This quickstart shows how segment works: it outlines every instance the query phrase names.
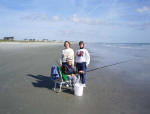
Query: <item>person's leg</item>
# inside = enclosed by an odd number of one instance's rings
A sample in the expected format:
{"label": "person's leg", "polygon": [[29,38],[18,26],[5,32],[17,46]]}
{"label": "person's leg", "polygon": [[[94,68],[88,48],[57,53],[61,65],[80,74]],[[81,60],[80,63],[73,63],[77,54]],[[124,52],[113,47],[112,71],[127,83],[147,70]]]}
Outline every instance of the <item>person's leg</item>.
{"label": "person's leg", "polygon": [[72,76],[71,75],[67,75],[69,83],[68,81],[68,85],[71,86],[72,86]]}
{"label": "person's leg", "polygon": [[77,77],[76,76],[72,76],[72,85],[74,86],[77,80]]}
{"label": "person's leg", "polygon": [[80,80],[83,85],[83,74],[80,74]]}
{"label": "person's leg", "polygon": [[[85,73],[86,71],[86,63],[84,62],[82,63],[77,63],[77,69],[78,71],[83,70]],[[85,83],[86,74],[80,74],[80,80],[82,84],[86,84]]]}
{"label": "person's leg", "polygon": [[82,65],[82,69],[85,73],[81,75],[82,79],[81,77],[82,84],[86,84],[86,70],[87,70],[86,66],[86,62],[83,62]]}
{"label": "person's leg", "polygon": [[69,74],[68,76],[68,80],[71,80],[71,76]]}
{"label": "person's leg", "polygon": [[[83,70],[82,69],[82,63],[77,63],[76,66],[77,71]],[[83,78],[82,74],[78,75],[80,76],[80,80],[82,83],[82,76]]]}
{"label": "person's leg", "polygon": [[[84,80],[83,82],[83,75],[84,74],[80,73],[80,80],[83,85]],[[79,63],[80,67],[81,68],[77,71],[79,71],[83,70],[83,65],[84,67],[83,63]]]}
{"label": "person's leg", "polygon": [[82,63],[77,63],[76,66],[77,71],[79,71],[81,69],[81,65],[80,64]]}
{"label": "person's leg", "polygon": [[74,85],[77,79],[77,77],[75,76],[68,76],[68,80],[71,80],[71,84]]}

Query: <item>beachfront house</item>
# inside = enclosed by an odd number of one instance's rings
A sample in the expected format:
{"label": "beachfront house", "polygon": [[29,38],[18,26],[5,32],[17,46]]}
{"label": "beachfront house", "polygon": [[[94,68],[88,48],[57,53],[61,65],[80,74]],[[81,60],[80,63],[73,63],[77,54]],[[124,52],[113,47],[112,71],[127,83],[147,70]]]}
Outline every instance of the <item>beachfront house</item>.
{"label": "beachfront house", "polygon": [[36,39],[29,39],[29,41],[36,41]]}
{"label": "beachfront house", "polygon": [[48,42],[48,39],[44,39],[41,41]]}
{"label": "beachfront house", "polygon": [[3,40],[7,40],[12,41],[14,40],[14,37],[4,37]]}
{"label": "beachfront house", "polygon": [[30,41],[28,39],[24,39],[24,41]]}

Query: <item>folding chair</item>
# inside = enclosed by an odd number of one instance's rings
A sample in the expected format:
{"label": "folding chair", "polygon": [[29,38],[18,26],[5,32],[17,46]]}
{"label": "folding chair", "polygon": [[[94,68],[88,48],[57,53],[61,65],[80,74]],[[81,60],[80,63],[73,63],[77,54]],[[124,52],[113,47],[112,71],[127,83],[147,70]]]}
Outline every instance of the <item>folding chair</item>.
{"label": "folding chair", "polygon": [[67,83],[71,84],[71,81],[68,80],[64,81],[62,77],[62,72],[60,66],[57,66],[57,69],[60,76],[60,78],[56,80],[52,80],[54,81],[54,86],[53,90],[56,91],[56,87],[58,83],[59,87],[59,91],[56,92],[61,92],[62,88],[62,86],[67,84]]}

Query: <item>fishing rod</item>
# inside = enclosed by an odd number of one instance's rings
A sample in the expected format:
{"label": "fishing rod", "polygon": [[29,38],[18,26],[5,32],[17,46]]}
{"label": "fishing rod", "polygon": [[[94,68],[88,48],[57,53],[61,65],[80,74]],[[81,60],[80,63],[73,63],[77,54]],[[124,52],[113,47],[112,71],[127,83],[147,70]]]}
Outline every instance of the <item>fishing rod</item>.
{"label": "fishing rod", "polygon": [[123,61],[111,64],[99,67],[85,71],[88,72],[95,71],[96,70],[108,67],[120,64],[125,63],[132,60],[132,59],[124,61]]}
{"label": "fishing rod", "polygon": [[[87,72],[85,73],[93,71],[100,69],[101,69],[112,66],[124,63],[128,62],[134,59],[130,59],[130,60],[121,61],[116,63],[111,64],[99,67],[85,71]],[[59,65],[58,61],[55,62]],[[79,73],[78,71],[77,73]]]}

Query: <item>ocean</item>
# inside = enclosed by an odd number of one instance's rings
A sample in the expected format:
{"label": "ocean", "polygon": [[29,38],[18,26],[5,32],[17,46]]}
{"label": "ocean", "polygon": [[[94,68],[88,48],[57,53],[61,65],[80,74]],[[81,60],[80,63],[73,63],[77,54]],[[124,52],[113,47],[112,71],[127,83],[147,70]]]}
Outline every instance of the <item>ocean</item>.
{"label": "ocean", "polygon": [[102,67],[108,65],[114,64],[119,62],[126,61],[126,62],[108,67],[104,68],[107,69],[108,69],[117,74],[118,72],[118,75],[122,75],[122,76],[126,75],[126,79],[124,76],[123,79],[129,83],[133,83],[137,84],[141,83],[142,84],[148,84],[150,87],[150,43],[90,43],[85,46],[89,51],[91,56],[91,60],[98,61],[90,66],[89,69],[97,68],[98,67]]}
{"label": "ocean", "polygon": [[100,63],[103,64],[109,64],[121,61],[131,60],[130,59],[134,60],[138,59],[137,60],[141,59],[146,61],[149,62],[150,60],[150,43],[88,43],[86,46],[86,47],[92,55],[97,56]]}

